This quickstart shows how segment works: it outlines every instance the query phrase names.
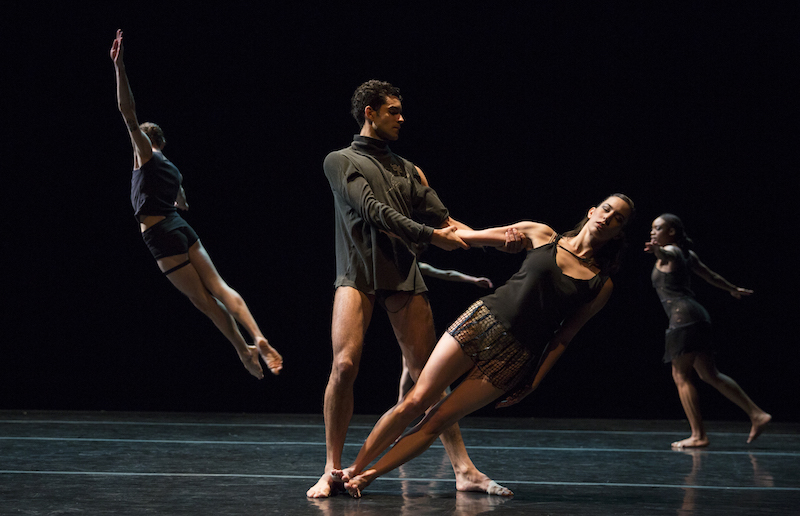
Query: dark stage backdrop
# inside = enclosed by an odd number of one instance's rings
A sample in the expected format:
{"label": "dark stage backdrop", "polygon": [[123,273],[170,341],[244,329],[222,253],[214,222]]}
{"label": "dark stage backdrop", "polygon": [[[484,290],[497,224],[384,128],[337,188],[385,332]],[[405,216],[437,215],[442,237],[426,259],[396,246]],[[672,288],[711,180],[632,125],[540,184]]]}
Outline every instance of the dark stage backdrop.
{"label": "dark stage backdrop", "polygon": [[[291,7],[265,7],[260,3],[207,4],[195,2],[46,9],[12,1],[4,14],[2,100],[4,118],[2,252],[5,291],[0,362],[0,409],[146,410],[319,413],[331,358],[329,328],[334,274],[332,200],[321,166],[327,152],[346,146],[358,128],[349,115],[349,98],[357,84],[374,77],[402,87],[406,122],[394,150],[419,164],[456,218],[478,228],[533,218],[565,231],[606,194],[623,191],[635,199],[639,215],[628,231],[631,244],[611,302],[584,329],[537,393],[515,408],[480,413],[533,417],[684,418],[667,365],[661,362],[666,319],[648,278],[654,258],[642,252],[652,219],[665,210],[682,216],[704,262],[734,283],[755,289],[756,295],[741,301],[698,281],[695,290],[714,320],[719,366],[779,420],[798,421],[797,274],[797,9],[752,2],[665,4],[531,2],[463,9],[463,5],[365,10],[323,2],[294,2]],[[107,54],[117,27],[125,31],[125,57],[140,119],[161,123],[169,142],[165,152],[182,170],[191,208],[186,217],[198,232],[224,278],[243,295],[267,336],[286,358],[283,374],[258,382],[243,370],[230,344],[160,274],[141,241],[128,201],[131,160],[129,140],[116,106],[113,67]],[[393,402],[401,358],[384,313],[375,312],[355,393],[357,413],[380,413]],[[499,285],[515,271],[523,257],[482,250],[447,252],[431,249],[425,258],[430,264],[488,276]],[[429,280],[430,296],[439,332],[482,292],[469,286]],[[742,412],[713,390],[701,385],[704,416],[710,419],[746,419]]]}

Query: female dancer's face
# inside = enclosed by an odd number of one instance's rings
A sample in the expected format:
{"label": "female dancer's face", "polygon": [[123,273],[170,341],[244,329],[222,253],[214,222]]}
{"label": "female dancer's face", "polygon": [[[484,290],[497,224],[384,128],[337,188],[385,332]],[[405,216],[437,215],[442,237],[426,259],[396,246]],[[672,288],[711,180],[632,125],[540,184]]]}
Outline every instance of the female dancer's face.
{"label": "female dancer's face", "polygon": [[652,222],[650,236],[651,241],[661,246],[667,245],[674,242],[674,236],[675,232],[674,229],[670,228],[664,219],[659,217]]}
{"label": "female dancer's face", "polygon": [[589,219],[586,224],[593,233],[602,240],[610,240],[616,237],[620,234],[630,215],[631,211],[631,207],[622,199],[615,196],[611,196],[589,211]]}

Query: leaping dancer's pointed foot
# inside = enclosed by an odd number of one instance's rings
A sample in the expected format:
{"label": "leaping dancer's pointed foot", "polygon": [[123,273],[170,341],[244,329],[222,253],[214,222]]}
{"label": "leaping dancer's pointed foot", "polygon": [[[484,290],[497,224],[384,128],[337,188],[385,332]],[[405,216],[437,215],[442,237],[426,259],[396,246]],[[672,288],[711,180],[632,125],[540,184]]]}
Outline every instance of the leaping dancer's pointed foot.
{"label": "leaping dancer's pointed foot", "polygon": [[752,425],[750,433],[747,442],[748,444],[754,441],[764,430],[767,424],[771,421],[772,417],[769,413],[764,413],[752,420]]}
{"label": "leaping dancer's pointed foot", "polygon": [[255,346],[247,345],[246,349],[238,353],[241,361],[249,373],[259,379],[263,379],[264,376],[263,371],[259,362],[259,354],[257,349]]}
{"label": "leaping dancer's pointed foot", "polygon": [[275,375],[279,374],[283,367],[283,360],[281,355],[269,343],[266,338],[260,337],[255,339],[259,354],[260,354],[271,373]]}

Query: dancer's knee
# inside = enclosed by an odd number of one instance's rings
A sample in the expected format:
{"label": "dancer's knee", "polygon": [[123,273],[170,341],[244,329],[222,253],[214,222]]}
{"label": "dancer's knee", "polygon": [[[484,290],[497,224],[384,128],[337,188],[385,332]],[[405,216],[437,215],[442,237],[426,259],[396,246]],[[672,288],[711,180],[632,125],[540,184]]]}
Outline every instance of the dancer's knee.
{"label": "dancer's knee", "polygon": [[691,367],[681,366],[673,362],[672,369],[672,377],[675,383],[679,387],[687,383],[691,383],[691,379],[692,371]]}
{"label": "dancer's knee", "polygon": [[359,367],[358,362],[350,356],[346,355],[344,356],[334,357],[331,372],[331,381],[338,383],[351,385],[354,383],[358,373]]}
{"label": "dancer's knee", "polygon": [[187,296],[196,308],[206,315],[210,317],[220,308],[217,300],[210,294],[206,291],[203,290],[192,294],[187,294]]}
{"label": "dancer's knee", "polygon": [[429,437],[434,438],[440,435],[448,428],[454,424],[457,420],[452,418],[451,415],[446,412],[441,410],[437,410],[429,416],[420,429],[420,430],[430,436]]}
{"label": "dancer's knee", "polygon": [[394,411],[402,417],[412,420],[424,413],[431,405],[431,400],[421,396],[415,395],[414,391],[412,391],[395,407]]}
{"label": "dancer's knee", "polygon": [[701,369],[703,370],[698,370],[698,377],[706,383],[715,387],[723,383],[719,372],[716,370]]}

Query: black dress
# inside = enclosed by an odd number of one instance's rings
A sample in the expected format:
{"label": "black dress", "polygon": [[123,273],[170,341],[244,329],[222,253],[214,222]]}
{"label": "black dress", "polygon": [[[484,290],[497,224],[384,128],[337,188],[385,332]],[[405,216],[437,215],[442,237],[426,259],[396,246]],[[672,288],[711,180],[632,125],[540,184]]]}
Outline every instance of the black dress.
{"label": "black dress", "polygon": [[691,288],[691,273],[689,262],[682,251],[674,260],[674,270],[668,273],[660,271],[654,266],[651,276],[653,286],[656,290],[669,320],[669,326],[665,333],[665,347],[664,362],[670,362],[677,357],[685,353],[712,350],[711,325],[710,316],[703,306],[698,303]]}

